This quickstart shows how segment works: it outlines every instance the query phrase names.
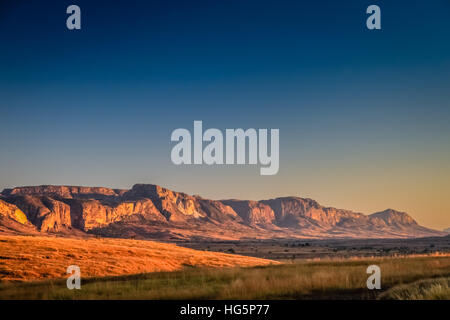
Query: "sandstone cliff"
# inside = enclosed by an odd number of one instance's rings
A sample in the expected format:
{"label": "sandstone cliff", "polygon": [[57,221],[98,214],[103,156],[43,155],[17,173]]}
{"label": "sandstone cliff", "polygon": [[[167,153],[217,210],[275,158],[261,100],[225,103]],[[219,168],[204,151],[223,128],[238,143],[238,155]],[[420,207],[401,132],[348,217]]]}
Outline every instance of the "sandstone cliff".
{"label": "sandstone cliff", "polygon": [[225,200],[221,201],[226,205],[230,206],[247,224],[252,225],[256,225],[265,226],[272,225],[275,221],[275,214],[271,207],[261,202],[244,200]]}

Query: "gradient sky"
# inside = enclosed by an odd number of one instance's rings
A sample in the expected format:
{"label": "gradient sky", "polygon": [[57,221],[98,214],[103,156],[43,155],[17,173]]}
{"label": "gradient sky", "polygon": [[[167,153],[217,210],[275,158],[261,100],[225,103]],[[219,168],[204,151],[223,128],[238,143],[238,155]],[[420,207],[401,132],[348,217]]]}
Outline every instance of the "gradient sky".
{"label": "gradient sky", "polygon": [[[0,8],[0,188],[25,185],[58,184],[129,188],[135,183],[153,183],[177,190],[212,198],[262,199],[290,195],[313,198],[324,205],[370,213],[390,208],[408,212],[422,225],[439,229],[450,227],[450,2],[446,0],[422,1],[309,1],[202,1],[11,1],[1,0]],[[178,127],[192,129],[193,120],[203,120],[203,128],[280,128],[280,172],[274,176],[259,176],[259,166],[174,166],[170,159],[170,133]],[[68,31],[65,25],[66,7],[71,4],[80,5],[82,13],[82,31]],[[382,14],[382,30],[370,31],[365,27],[366,9],[369,4],[379,4]]]}

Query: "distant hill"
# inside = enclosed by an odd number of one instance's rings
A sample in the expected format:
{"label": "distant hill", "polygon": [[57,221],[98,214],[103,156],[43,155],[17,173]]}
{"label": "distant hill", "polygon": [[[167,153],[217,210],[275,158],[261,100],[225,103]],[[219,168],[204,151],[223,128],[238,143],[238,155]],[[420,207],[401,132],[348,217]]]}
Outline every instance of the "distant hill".
{"label": "distant hill", "polygon": [[0,232],[13,234],[44,233],[55,233],[77,235],[93,234],[106,237],[113,237],[170,240],[218,240],[289,238],[398,238],[436,236],[442,236],[446,233],[419,226],[413,218],[406,213],[390,209],[368,215],[347,210],[325,207],[311,199],[296,197],[284,197],[261,201],[239,200],[211,200],[174,191],[156,185],[146,184],[136,184],[129,190],[97,187],[57,186],[48,185],[42,186],[19,187],[5,190],[0,194]]}

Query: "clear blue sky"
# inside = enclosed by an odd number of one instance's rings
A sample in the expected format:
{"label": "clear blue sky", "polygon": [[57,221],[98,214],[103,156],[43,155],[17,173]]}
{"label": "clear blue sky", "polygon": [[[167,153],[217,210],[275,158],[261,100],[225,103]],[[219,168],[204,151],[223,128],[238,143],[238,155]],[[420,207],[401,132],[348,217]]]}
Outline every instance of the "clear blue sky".
{"label": "clear blue sky", "polygon": [[[90,185],[128,188],[136,182],[155,183],[178,190],[214,198],[245,198],[258,199],[284,195],[311,196],[326,205],[368,212],[392,207],[409,212],[421,222],[433,227],[450,227],[450,204],[447,198],[450,191],[450,2],[446,0],[422,1],[156,1],[1,1],[0,9],[0,188],[24,185],[49,184]],[[280,128],[280,173],[272,177],[260,177],[258,168],[250,166],[212,167],[174,166],[170,160],[170,132],[179,127],[192,128],[193,120],[203,120],[204,127],[229,128]],[[370,31],[365,28],[366,7],[377,3],[382,9],[382,30]],[[65,28],[66,6],[78,4],[82,12],[82,31],[70,31]]]}

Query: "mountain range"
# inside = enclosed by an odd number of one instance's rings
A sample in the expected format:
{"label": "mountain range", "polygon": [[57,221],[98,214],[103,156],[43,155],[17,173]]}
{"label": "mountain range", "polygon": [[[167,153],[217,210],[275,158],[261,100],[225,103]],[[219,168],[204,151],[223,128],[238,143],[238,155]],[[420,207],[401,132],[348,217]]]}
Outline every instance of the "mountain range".
{"label": "mountain range", "polygon": [[435,236],[442,236],[446,233],[421,226],[410,216],[406,213],[390,209],[368,215],[348,210],[325,207],[312,199],[296,197],[283,197],[267,200],[256,201],[248,200],[212,200],[177,192],[153,184],[136,184],[130,189],[114,189],[102,187],[56,186],[50,185],[19,187],[3,190],[0,195],[0,232],[14,234],[41,234],[54,233],[79,236],[92,235],[107,237],[167,240],[220,240],[298,238],[401,238]]}

